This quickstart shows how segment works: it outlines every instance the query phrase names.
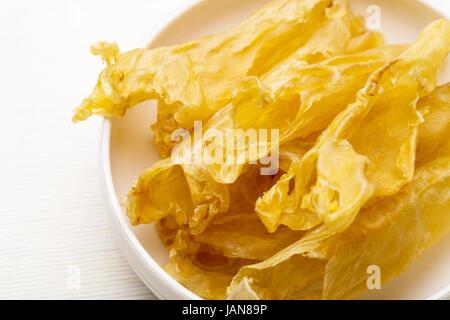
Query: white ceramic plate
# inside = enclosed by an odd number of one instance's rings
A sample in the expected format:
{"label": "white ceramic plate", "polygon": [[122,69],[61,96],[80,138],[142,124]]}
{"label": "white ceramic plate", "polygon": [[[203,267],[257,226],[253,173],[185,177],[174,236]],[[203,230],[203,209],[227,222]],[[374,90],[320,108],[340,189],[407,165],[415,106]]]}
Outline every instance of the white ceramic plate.
{"label": "white ceramic plate", "polygon": [[[104,121],[102,132],[100,161],[105,200],[109,205],[109,212],[114,230],[123,253],[135,271],[149,288],[160,298],[171,299],[200,299],[198,297],[171,278],[161,267],[168,259],[168,252],[158,237],[153,224],[134,227],[130,226],[120,207],[120,200],[124,198],[133,181],[137,179],[141,172],[158,160],[156,149],[153,144],[150,126],[156,119],[156,103],[149,101],[129,110],[124,118]],[[169,18],[149,36],[144,46],[155,47],[174,44],[219,32],[240,22],[269,0],[199,0],[189,1]],[[442,299],[450,297],[450,236],[447,236],[411,265],[406,272],[386,285],[380,290],[371,291],[360,298],[369,299]],[[389,43],[413,42],[426,25],[430,22],[445,15],[448,9],[438,7],[435,1],[389,0],[351,0],[354,11],[367,17],[369,6],[377,5],[381,10],[381,29]],[[447,62],[440,72],[439,82],[450,81],[450,64]]]}

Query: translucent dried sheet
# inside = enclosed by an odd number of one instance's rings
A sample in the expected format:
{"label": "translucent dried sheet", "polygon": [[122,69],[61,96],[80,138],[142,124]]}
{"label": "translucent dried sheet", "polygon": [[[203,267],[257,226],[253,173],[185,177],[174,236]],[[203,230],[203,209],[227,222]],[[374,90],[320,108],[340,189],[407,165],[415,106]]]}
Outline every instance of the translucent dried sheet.
{"label": "translucent dried sheet", "polygon": [[224,299],[227,287],[230,283],[233,277],[243,266],[256,263],[257,261],[249,259],[233,258],[223,256],[221,251],[207,244],[196,242],[194,238],[187,232],[179,229],[173,241],[169,246],[170,252],[170,262],[164,266],[165,270],[184,286],[201,297],[207,299]]}
{"label": "translucent dried sheet", "polygon": [[437,88],[434,93],[420,100],[418,104],[418,108],[423,115],[424,121],[419,127],[416,162],[416,166],[419,166],[433,158],[440,155],[450,154],[450,82]]}
{"label": "translucent dried sheet", "polygon": [[186,257],[182,258],[177,256],[171,259],[170,263],[164,266],[164,269],[177,281],[188,289],[204,299],[208,299],[215,300],[224,299],[226,295],[226,290],[233,277],[232,275],[210,271],[205,271],[194,265],[190,259]]}
{"label": "translucent dried sheet", "polygon": [[196,165],[175,165],[170,158],[158,162],[143,173],[133,186],[123,204],[132,224],[151,223],[170,216],[169,224],[173,226],[182,226],[195,235],[202,233],[215,216],[222,213],[253,213],[255,200],[275,184],[281,175],[267,176],[260,175],[260,166],[246,166],[242,174],[234,184],[228,185],[217,183],[209,174],[204,167]]}
{"label": "translucent dried sheet", "polygon": [[[345,230],[351,223],[359,210],[370,197],[393,194],[403,185],[411,180],[414,172],[415,151],[418,126],[422,120],[422,114],[416,109],[417,100],[433,90],[435,86],[435,77],[437,69],[450,50],[450,23],[446,20],[439,20],[427,27],[414,45],[403,54],[375,72],[368,81],[364,89],[358,92],[356,101],[334,119],[331,124],[320,137],[316,144],[302,159],[299,165],[295,163],[285,176],[266,194],[257,202],[256,209],[269,231],[273,231],[281,222],[295,229],[309,228],[323,222],[326,226],[329,234]],[[271,210],[272,194],[276,194],[278,202],[293,204],[284,207],[282,213]],[[293,180],[293,190],[282,187],[288,184],[287,180]]]}
{"label": "translucent dried sheet", "polygon": [[217,183],[211,178],[206,170],[199,166],[188,166],[182,167],[175,164],[169,158],[160,161],[144,172],[135,183],[125,199],[124,204],[130,222],[134,225],[153,222],[170,215],[174,217],[179,226],[185,225],[195,234],[203,231],[208,220],[218,213],[227,211],[229,207],[229,191],[227,186]]}
{"label": "translucent dried sheet", "polygon": [[298,240],[302,237],[303,232],[295,231],[285,227],[272,234],[268,233],[266,229],[255,213],[249,213],[247,214],[226,214],[214,219],[208,228],[202,233],[194,238],[197,242],[208,244],[225,256],[230,257],[260,260],[264,260]]}
{"label": "translucent dried sheet", "polygon": [[[327,240],[323,236],[323,227],[311,231],[301,240],[262,263],[245,268],[235,277],[229,297],[236,299],[249,298],[307,298],[313,296],[322,299],[322,288],[324,288],[323,298],[337,299],[354,297],[366,290],[367,267],[374,264],[379,266],[384,261],[382,270],[384,283],[400,273],[419,255],[430,245],[450,230],[450,224],[447,214],[450,198],[450,148],[438,148],[448,141],[448,121],[450,114],[450,85],[446,84],[437,88],[432,94],[421,99],[417,105],[424,114],[424,122],[419,126],[417,157],[422,163],[412,182],[403,188],[400,193],[377,200],[362,210],[352,225],[344,232],[333,236]],[[284,287],[279,285],[284,279],[279,278],[277,283],[268,284],[266,279],[276,279],[275,275],[282,269],[297,266],[299,261],[306,266],[291,271],[301,277],[305,277],[310,286],[298,287],[295,283]],[[318,266],[316,273],[310,275],[302,270],[309,268],[311,264]],[[398,266],[399,257],[405,257]],[[281,292],[275,288],[284,288]]]}
{"label": "translucent dried sheet", "polygon": [[[235,255],[231,256],[224,255],[224,247],[220,243],[217,245],[213,242],[203,241],[209,237],[201,239],[203,233],[199,236],[195,236],[191,234],[185,229],[180,228],[173,233],[174,235],[173,240],[168,244],[169,254],[171,258],[177,256],[190,258],[194,264],[203,270],[220,272],[228,274],[236,274],[242,266],[258,262],[262,259],[255,259],[251,257],[252,253],[251,248],[248,250],[242,249],[241,254],[246,252],[250,254]],[[159,233],[166,233],[168,225],[159,220],[157,227]],[[285,240],[281,237],[287,238],[285,234],[280,233],[279,240]],[[233,240],[228,239],[221,242],[223,244],[228,242],[232,244]],[[255,240],[259,241],[258,235],[255,235]],[[291,243],[296,241],[292,239]],[[235,234],[240,235],[237,231]],[[263,251],[262,247],[259,252]],[[227,220],[226,216],[222,216]],[[208,228],[204,233],[208,232]],[[254,248],[258,247],[255,244]],[[220,219],[224,223],[223,219]],[[234,252],[238,252],[236,249]]]}
{"label": "translucent dried sheet", "polygon": [[[253,213],[256,200],[272,187],[280,178],[282,171],[272,176],[264,176],[260,174],[260,166],[252,165],[245,166],[242,173],[238,178],[235,183],[228,185],[217,183],[209,174],[204,167],[196,165],[186,165],[182,166],[174,164],[170,158],[158,162],[143,173],[135,183],[123,203],[130,221],[134,225],[153,222],[166,217],[173,230],[177,230],[179,226],[185,226],[194,234],[201,234],[216,214],[225,213]],[[280,165],[288,169],[292,161],[299,161],[312,145],[311,141],[307,142],[297,139],[289,142],[280,147]],[[170,233],[164,233],[164,237],[169,237]]]}
{"label": "translucent dried sheet", "polygon": [[[245,159],[245,162],[254,161],[268,154],[272,148],[270,141],[270,130],[266,140],[260,138],[256,145],[246,137],[248,129],[278,129],[280,145],[294,138],[302,138],[306,140],[312,135],[324,129],[333,119],[336,115],[352,102],[357,91],[363,87],[371,73],[402,53],[408,47],[400,45],[381,46],[381,47],[352,55],[338,56],[316,64],[297,64],[293,60],[291,67],[284,69],[279,69],[260,78],[250,77],[243,79],[233,93],[233,103],[218,111],[207,123],[207,128],[213,128],[222,132],[233,128],[238,146],[234,149],[226,148],[226,145],[222,145],[227,162],[221,165],[211,165],[207,168],[216,181],[224,183],[232,183],[240,173],[240,167],[234,159]],[[217,149],[221,146],[219,142]]]}
{"label": "translucent dried sheet", "polygon": [[144,224],[159,220],[169,215],[174,216],[181,225],[194,210],[194,204],[190,195],[190,190],[183,171],[180,166],[174,166],[169,158],[159,162],[152,166],[152,170],[147,170],[142,174],[140,178],[133,186],[123,204],[126,208],[126,211],[132,225]]}
{"label": "translucent dried sheet", "polygon": [[[386,283],[404,271],[410,264],[415,259],[439,239],[450,231],[450,157],[444,157],[419,170],[414,182],[399,194],[380,201],[360,214],[365,215],[357,220],[347,233],[336,237],[335,244],[339,243],[341,247],[330,246],[330,259],[327,265],[323,295],[324,299],[352,298],[366,291],[367,268],[371,265],[376,265],[380,267],[382,284]],[[360,236],[362,232],[367,233],[362,242]],[[389,214],[393,208],[398,212],[394,215]]]}
{"label": "translucent dried sheet", "polygon": [[[448,209],[450,205],[450,157],[439,158],[421,167],[411,183],[406,186],[397,194],[383,198],[361,211],[354,222],[347,230],[324,241],[310,241],[316,236],[314,231],[301,240],[261,263],[243,267],[235,277],[228,291],[231,298],[238,299],[252,297],[263,299],[308,299],[312,297],[327,299],[351,299],[367,290],[367,266],[378,265],[382,273],[382,283],[389,281],[405,270],[409,264],[440,238],[450,231],[450,218]],[[247,285],[242,285],[241,281],[246,281]]]}
{"label": "translucent dried sheet", "polygon": [[[171,147],[170,136],[173,130],[181,127],[189,129],[193,128],[193,121],[207,118],[220,108],[230,102],[230,93],[240,79],[245,76],[260,76],[294,54],[297,61],[319,60],[345,51],[350,38],[370,33],[364,29],[362,22],[350,14],[346,0],[279,0],[271,3],[237,26],[222,33],[174,46],[159,48],[152,50],[138,49],[120,54],[117,45],[103,42],[95,44],[91,49],[94,54],[101,54],[108,65],[100,75],[98,82],[91,95],[75,111],[73,121],[84,120],[93,113],[100,114],[106,117],[123,116],[126,110],[142,101],[150,99],[159,99],[158,114],[158,122],[154,125],[155,141],[161,155],[167,156]],[[364,45],[358,47],[378,45],[380,37],[375,36],[364,39]],[[322,37],[333,31],[334,37]]]}
{"label": "translucent dried sheet", "polygon": [[[173,183],[177,183],[186,190],[186,182],[192,196],[190,200],[186,193],[178,198],[176,189],[166,191],[164,196],[157,200],[162,202],[166,201],[180,208],[178,215],[180,224],[188,220],[191,227],[197,233],[202,232],[207,224],[206,220],[221,212],[226,212],[230,206],[228,188],[215,181],[232,182],[238,178],[244,167],[243,165],[222,165],[218,164],[206,166],[198,165],[183,165],[185,177],[180,174],[179,169],[172,169],[173,163],[165,159],[162,166],[177,176]],[[338,110],[328,110],[329,101],[336,99],[350,99],[351,95],[348,91],[356,92],[366,80],[370,72],[385,63],[390,57],[394,57],[404,51],[406,46],[385,46],[355,55],[334,57],[316,68],[326,70],[327,77],[316,79],[318,86],[314,91],[311,86],[304,91],[304,96],[311,94],[310,100],[316,102],[304,110],[316,110],[316,112],[306,112],[304,117],[325,124],[331,121],[333,114]],[[292,173],[287,173],[279,182],[274,190],[264,196],[268,204],[266,211],[270,212],[265,219],[260,200],[258,209],[261,218],[271,232],[275,229],[272,225],[277,226],[279,215],[285,212],[281,218],[288,225],[297,229],[306,229],[312,226],[317,222],[308,224],[306,220],[295,215],[286,214],[288,209],[297,206],[297,199],[294,193],[289,193],[289,187],[292,177]],[[125,204],[132,223],[141,223],[137,218],[145,216],[145,222],[155,221],[165,215],[155,215],[152,202],[148,197],[151,189],[158,190],[160,183],[164,183],[154,171],[160,172],[161,168],[161,162],[143,173],[129,194]],[[281,166],[287,170],[293,160],[297,166],[302,156],[311,146],[312,139],[300,137],[281,145],[280,150]],[[232,125],[233,109],[231,105],[219,111],[206,123],[204,130],[211,128],[225,130]],[[182,154],[192,155],[192,140],[186,139],[176,148],[183,150]],[[241,188],[247,184],[247,190],[254,189],[248,186],[261,185],[259,176],[259,166],[251,177],[255,177],[253,184],[248,184],[249,179],[244,183],[237,183]],[[306,67],[298,70],[304,80],[308,79],[312,67]],[[254,200],[239,208],[243,212],[250,212],[254,210]],[[242,203],[241,198],[245,199],[242,192],[231,205],[237,207]],[[340,86],[338,92],[326,91],[324,84],[329,85],[333,90]],[[285,81],[293,83],[297,77],[293,76]],[[254,119],[254,124],[259,126],[258,119]],[[279,105],[269,105],[275,110]],[[276,197],[288,193],[288,197]],[[316,100],[311,97],[319,93]],[[269,123],[262,122],[262,128]],[[355,84],[350,90],[350,83]],[[183,151],[186,146],[190,151]],[[168,175],[161,175],[165,180]],[[311,219],[316,216],[311,213]],[[326,112],[319,111],[326,108]],[[259,114],[264,111],[258,110]],[[302,123],[311,122],[306,120]]]}

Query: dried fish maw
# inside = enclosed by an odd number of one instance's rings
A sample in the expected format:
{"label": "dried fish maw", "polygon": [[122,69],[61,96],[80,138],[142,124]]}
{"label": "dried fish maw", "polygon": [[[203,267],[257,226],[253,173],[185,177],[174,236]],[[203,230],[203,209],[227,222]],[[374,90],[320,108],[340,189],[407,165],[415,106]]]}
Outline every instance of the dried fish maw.
{"label": "dried fish maw", "polygon": [[214,219],[206,230],[195,237],[195,241],[207,244],[213,247],[227,257],[240,258],[258,260],[264,260],[268,258],[284,248],[300,239],[304,233],[298,231],[294,231],[286,227],[278,229],[276,233],[268,233],[266,229],[255,213],[249,213],[245,214],[226,214]]}
{"label": "dried fish maw", "polygon": [[424,122],[419,126],[416,162],[416,166],[419,166],[425,163],[434,157],[450,153],[450,82],[439,87],[430,95],[420,100],[418,104],[418,108],[424,116]]}
{"label": "dried fish maw", "polygon": [[226,295],[226,290],[232,279],[232,275],[210,271],[205,271],[193,264],[189,257],[182,257],[177,256],[172,258],[170,262],[164,266],[165,271],[169,273],[173,278],[188,289],[204,299],[219,300],[224,299]]}
{"label": "dried fish maw", "polygon": [[258,166],[247,166],[243,173],[233,185],[218,184],[201,165],[176,165],[170,158],[158,162],[142,174],[131,189],[123,203],[124,207],[132,225],[154,222],[164,218],[168,219],[167,223],[172,231],[164,229],[162,234],[169,239],[173,236],[173,231],[177,231],[181,226],[188,229],[194,235],[201,234],[216,215],[223,213],[231,213],[254,212],[254,204],[257,198],[273,186],[280,176],[260,176]]}
{"label": "dried fish maw", "polygon": [[267,155],[273,148],[269,138],[258,141],[257,148],[246,140],[247,129],[279,129],[279,144],[281,145],[290,140],[298,138],[308,139],[308,137],[326,128],[337,114],[354,101],[355,94],[363,87],[371,73],[381,67],[388,61],[396,57],[405,51],[408,46],[400,45],[387,45],[359,53],[334,57],[316,64],[308,65],[295,60],[291,61],[288,68],[275,70],[260,78],[250,77],[243,79],[233,92],[233,100],[232,105],[226,106],[208,121],[208,126],[223,132],[232,128],[236,134],[239,148],[233,149],[222,147],[223,151],[231,161],[220,165],[209,166],[208,170],[216,181],[223,183],[233,183],[239,174],[239,165],[234,160],[233,155],[238,152],[238,158],[243,158],[247,162],[255,161]]}
{"label": "dried fish maw", "polygon": [[411,263],[440,238],[450,231],[450,218],[449,214],[450,202],[450,157],[444,157],[436,160],[419,169],[412,183],[404,188],[400,193],[380,200],[362,212],[347,231],[331,239],[328,250],[329,260],[326,268],[323,293],[323,299],[332,299],[353,298],[366,291],[367,268],[372,265],[380,267],[382,284],[386,283],[404,271]]}
{"label": "dried fish maw", "polygon": [[132,225],[144,224],[156,221],[170,215],[175,217],[179,224],[182,224],[194,210],[194,205],[190,196],[189,186],[186,181],[183,170],[179,167],[173,165],[170,159],[159,161],[154,165],[151,170],[146,170],[134,184],[123,203],[126,209],[126,212]]}
{"label": "dried fish maw", "polygon": [[[84,120],[94,113],[106,117],[123,116],[127,109],[144,100],[157,99],[161,101],[158,111],[158,121],[154,129],[156,134],[155,141],[163,154],[167,155],[170,146],[158,144],[168,141],[166,135],[170,135],[172,131],[180,127],[189,129],[193,128],[193,121],[207,118],[230,101],[231,90],[242,77],[250,75],[258,76],[269,70],[278,63],[287,58],[308,43],[308,38],[328,20],[326,12],[334,12],[332,0],[279,0],[268,4],[242,23],[222,33],[170,47],[157,48],[153,50],[139,49],[119,54],[118,45],[101,42],[94,45],[91,50],[95,54],[100,54],[107,63],[107,67],[101,72],[96,86],[91,94],[74,112],[73,121]],[[352,25],[350,31],[360,32],[353,21],[349,18]],[[347,4],[345,0],[334,1],[341,7]],[[345,34],[342,43],[346,44]]]}
{"label": "dried fish maw", "polygon": [[132,225],[154,222],[171,214],[178,224],[188,226],[194,234],[202,232],[211,218],[218,213],[227,211],[229,207],[229,191],[227,186],[219,184],[210,177],[206,170],[199,166],[190,165],[182,167],[175,164],[169,159],[159,161],[144,172],[135,183],[124,201],[124,207]]}
{"label": "dried fish maw", "polygon": [[[412,182],[403,187],[399,193],[385,197],[363,209],[349,228],[343,232],[327,238],[320,238],[323,233],[323,226],[310,232],[302,239],[268,259],[260,263],[243,267],[234,278],[228,290],[228,294],[235,299],[245,298],[250,295],[262,299],[308,299],[311,293],[324,299],[350,299],[366,291],[367,267],[374,264],[381,268],[383,284],[399,275],[403,271],[430,246],[450,231],[449,207],[450,203],[450,158],[446,156],[431,161],[418,170]],[[247,286],[240,285],[245,279]]]}
{"label": "dried fish maw", "polygon": [[[435,22],[428,26],[413,46],[400,56],[375,72],[368,81],[364,89],[359,91],[356,102],[350,105],[334,119],[330,126],[321,135],[316,144],[302,159],[299,165],[288,172],[295,183],[292,192],[298,198],[292,202],[298,207],[289,207],[285,214],[296,213],[301,221],[305,220],[305,228],[323,222],[327,227],[336,232],[342,231],[349,226],[364,203],[372,197],[393,194],[413,178],[417,129],[423,118],[416,106],[418,99],[432,92],[435,87],[435,77],[437,69],[450,50],[450,22],[444,19]],[[278,195],[282,199],[287,199],[286,188]],[[268,228],[273,231],[277,224],[272,223]],[[283,217],[283,212],[276,215]]]}

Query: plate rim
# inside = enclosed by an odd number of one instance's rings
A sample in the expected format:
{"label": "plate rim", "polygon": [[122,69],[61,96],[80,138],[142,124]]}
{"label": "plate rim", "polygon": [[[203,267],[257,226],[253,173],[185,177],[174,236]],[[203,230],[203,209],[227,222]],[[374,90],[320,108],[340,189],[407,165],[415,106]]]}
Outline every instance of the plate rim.
{"label": "plate rim", "polygon": [[[110,158],[111,120],[103,117],[101,125],[99,141],[100,146],[98,158],[100,175],[100,180],[103,192],[103,199],[107,204],[108,210],[107,214],[110,222],[114,230],[114,236],[119,245],[121,251],[130,266],[147,287],[160,299],[187,300],[204,300],[186,288],[168,274],[152,257],[145,249],[140,242],[129,226],[126,220],[116,193],[112,176]],[[138,47],[147,47],[174,21],[180,17],[186,12],[201,3],[208,0],[186,0],[153,27],[144,37]],[[413,0],[430,8],[449,20],[450,14],[445,11],[444,4],[438,3],[432,0]],[[450,300],[450,284],[426,299],[427,300]]]}
{"label": "plate rim", "polygon": [[[110,157],[111,120],[103,118],[101,126],[99,163],[100,169],[100,178],[103,189],[103,196],[108,205],[109,211],[109,219],[115,231],[114,235],[119,244],[120,250],[133,270],[149,289],[160,299],[187,300],[204,300],[186,288],[168,274],[152,257],[145,249],[130,228],[126,220],[116,193],[112,177]],[[187,0],[170,13],[152,28],[138,47],[146,47],[175,20],[192,8],[205,0]]]}

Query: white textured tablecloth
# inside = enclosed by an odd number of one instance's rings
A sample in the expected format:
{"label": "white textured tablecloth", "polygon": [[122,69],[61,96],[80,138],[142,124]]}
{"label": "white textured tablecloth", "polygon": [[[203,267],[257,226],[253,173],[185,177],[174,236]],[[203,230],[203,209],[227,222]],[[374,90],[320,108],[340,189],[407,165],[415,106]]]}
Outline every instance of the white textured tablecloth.
{"label": "white textured tablecloth", "polygon": [[71,111],[93,88],[99,72],[103,67],[99,57],[91,56],[89,46],[97,40],[117,41],[124,51],[138,46],[152,27],[180,4],[183,0],[153,0],[105,1],[49,0],[43,1],[2,1],[0,5],[0,142],[0,298],[81,298],[154,298],[153,294],[147,289],[125,261],[112,235],[105,212],[106,208],[102,202],[97,161],[100,124],[99,118],[75,125],[70,122]]}
{"label": "white textured tablecloth", "polygon": [[[78,298],[82,299],[131,298],[154,298],[153,294],[146,288],[130,268],[120,252],[110,229],[101,195],[97,161],[100,120],[94,119],[75,125],[70,122],[71,111],[91,90],[102,67],[100,59],[89,54],[89,45],[98,40],[118,41],[123,51],[137,47],[151,28],[184,0],[94,0],[21,1],[2,1],[0,5],[0,142],[0,298],[34,298],[51,299]],[[447,0],[435,0],[444,4]]]}

